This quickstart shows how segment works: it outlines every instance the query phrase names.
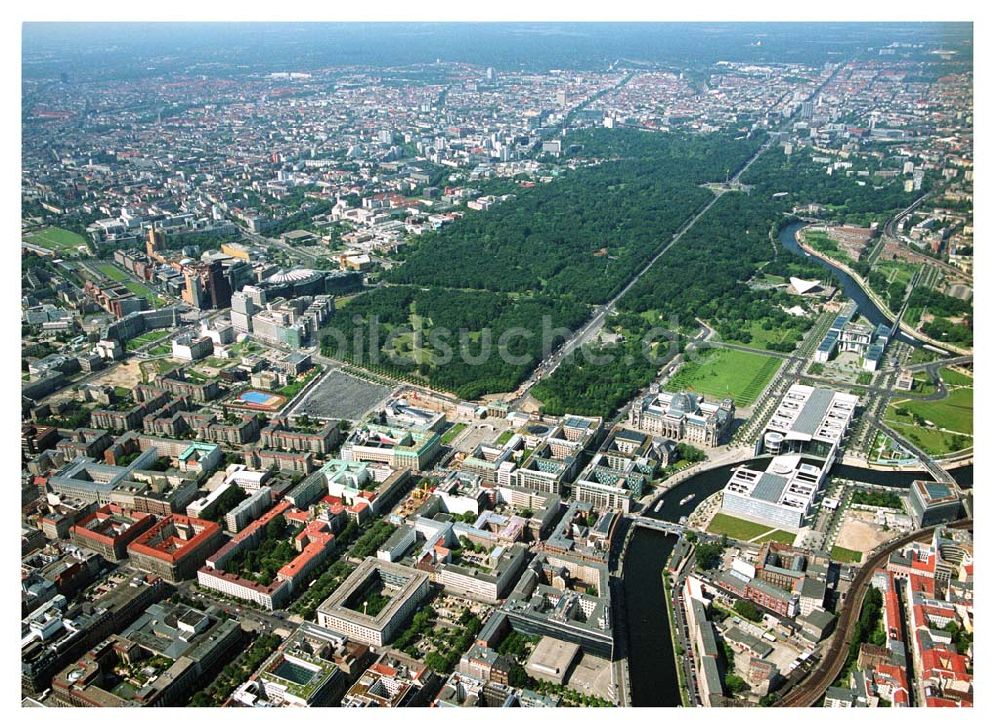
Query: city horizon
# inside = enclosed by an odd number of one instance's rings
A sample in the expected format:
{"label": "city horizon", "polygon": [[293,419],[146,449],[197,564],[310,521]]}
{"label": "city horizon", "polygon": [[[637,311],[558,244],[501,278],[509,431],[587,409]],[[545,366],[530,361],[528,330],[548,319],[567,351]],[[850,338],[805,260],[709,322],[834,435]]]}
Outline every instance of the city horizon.
{"label": "city horizon", "polygon": [[974,303],[973,24],[969,22],[24,22],[21,27],[21,700],[24,707],[973,707],[973,313]]}

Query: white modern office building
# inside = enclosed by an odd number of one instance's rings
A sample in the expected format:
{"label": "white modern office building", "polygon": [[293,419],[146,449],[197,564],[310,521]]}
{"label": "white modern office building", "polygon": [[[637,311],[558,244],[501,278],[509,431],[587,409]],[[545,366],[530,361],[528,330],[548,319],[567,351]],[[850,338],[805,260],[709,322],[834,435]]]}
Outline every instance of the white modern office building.
{"label": "white modern office building", "polygon": [[828,468],[846,434],[858,402],[857,396],[829,389],[793,383],[780,402],[764,430],[763,447],[766,454],[804,453],[826,460],[825,472]]}
{"label": "white modern office building", "polygon": [[738,517],[779,528],[794,530],[801,528],[821,490],[824,473],[819,466],[806,462],[798,455],[782,455],[774,458],[763,472],[744,467],[737,467],[723,491],[722,511]]}
{"label": "white modern office building", "polygon": [[850,425],[858,400],[854,395],[823,388],[794,384],[789,388],[765,428],[761,444],[763,453],[775,456],[763,472],[745,466],[736,469],[723,491],[722,511],[751,521],[791,530],[802,528],[814,504],[819,500],[825,478],[833,464]]}

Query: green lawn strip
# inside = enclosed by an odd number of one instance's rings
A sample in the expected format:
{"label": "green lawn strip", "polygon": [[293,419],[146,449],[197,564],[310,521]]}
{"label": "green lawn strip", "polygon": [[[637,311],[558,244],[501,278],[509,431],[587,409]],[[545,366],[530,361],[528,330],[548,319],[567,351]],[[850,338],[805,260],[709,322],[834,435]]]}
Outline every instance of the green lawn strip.
{"label": "green lawn strip", "polygon": [[119,282],[127,280],[127,274],[115,266],[109,263],[99,263],[94,266],[96,269],[109,278],[114,281]]}
{"label": "green lawn strip", "polygon": [[169,330],[160,330],[143,333],[129,340],[126,345],[127,351],[133,351],[145,345],[160,341],[169,337],[172,332]]}
{"label": "green lawn strip", "polygon": [[127,280],[122,283],[126,288],[138,297],[143,297],[152,302],[155,302],[158,298],[154,292],[145,286],[135,281]]}
{"label": "green lawn strip", "polygon": [[899,401],[893,403],[892,408],[895,417],[901,421],[911,420],[915,425],[917,421],[900,414],[899,410],[904,409],[941,429],[964,434],[973,434],[973,393],[971,387],[949,390],[949,395],[942,400],[923,401],[919,400]]}
{"label": "green lawn strip", "polygon": [[708,525],[707,530],[718,535],[724,535],[742,541],[748,541],[773,530],[773,527],[759,524],[722,513],[718,513]]}
{"label": "green lawn strip", "polygon": [[833,546],[830,553],[832,558],[837,561],[844,562],[861,562],[863,554],[861,552],[839,546]]}
{"label": "green lawn strip", "polygon": [[788,545],[792,545],[795,541],[796,535],[786,531],[778,529],[774,529],[759,536],[753,539],[752,542],[763,543],[773,541]]}
{"label": "green lawn strip", "polygon": [[457,423],[445,433],[441,440],[443,444],[449,444],[460,434],[467,428],[467,424],[463,423]]}
{"label": "green lawn strip", "polygon": [[972,377],[953,369],[944,368],[939,370],[939,375],[941,379],[945,384],[957,386],[972,386],[973,382]]}
{"label": "green lawn strip", "polygon": [[681,637],[674,621],[670,583],[669,570],[665,568],[662,574],[665,601],[671,640],[674,647],[674,659],[679,693],[681,697],[683,707],[691,707],[686,682],[683,678],[685,674],[684,665],[682,658],[684,653],[681,644]]}

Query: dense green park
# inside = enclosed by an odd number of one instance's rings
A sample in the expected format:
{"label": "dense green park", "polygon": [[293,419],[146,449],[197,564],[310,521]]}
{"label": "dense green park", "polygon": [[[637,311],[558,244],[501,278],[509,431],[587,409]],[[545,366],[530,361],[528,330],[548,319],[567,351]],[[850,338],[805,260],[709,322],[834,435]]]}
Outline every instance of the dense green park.
{"label": "dense green park", "polygon": [[[702,183],[723,180],[740,168],[765,139],[728,130],[699,136],[602,129],[573,132],[563,141],[568,159],[553,181],[528,188],[506,187],[515,196],[484,212],[465,211],[461,219],[412,243],[383,280],[390,284],[343,302],[322,335],[323,352],[385,374],[437,387],[468,399],[515,389],[542,359],[542,318],[549,315],[553,327],[577,328],[588,316],[588,306],[612,298],[712,196]],[[781,281],[791,276],[828,279],[817,263],[795,257],[776,242],[776,232],[795,202],[814,202],[828,206],[833,216],[865,215],[897,208],[913,199],[895,182],[864,188],[842,175],[830,177],[809,158],[772,149],[764,153],[742,179],[754,185],[748,193],[726,192],[617,302],[606,326],[618,339],[589,345],[605,362],[596,365],[577,352],[531,391],[547,412],[609,416],[655,376],[657,368],[644,355],[643,335],[652,325],[689,335],[704,321],[717,331],[719,339],[777,352],[793,352],[814,319],[786,313],[800,301],[779,286],[748,285],[754,280]],[[672,385],[717,397],[732,396],[739,406],[751,403],[777,370],[779,359],[726,351],[687,365]],[[505,362],[496,347],[496,334],[516,325],[528,332],[510,348],[524,363]],[[372,345],[339,347],[331,331],[352,332],[377,320]],[[493,347],[470,365],[459,356],[441,357],[441,352],[458,351],[463,340],[471,354]],[[794,194],[775,197],[774,193],[794,189]]]}
{"label": "dense green park", "polygon": [[516,197],[483,214],[470,213],[434,234],[422,236],[404,262],[387,277],[393,282],[505,291],[531,291],[570,295],[579,300],[596,304],[609,298],[698,210],[711,200],[712,194],[698,184],[721,180],[751,154],[759,140],[736,140],[730,132],[699,136],[652,134],[630,130],[617,132],[591,130],[574,134],[567,144],[599,162],[562,173],[556,180],[517,192]]}

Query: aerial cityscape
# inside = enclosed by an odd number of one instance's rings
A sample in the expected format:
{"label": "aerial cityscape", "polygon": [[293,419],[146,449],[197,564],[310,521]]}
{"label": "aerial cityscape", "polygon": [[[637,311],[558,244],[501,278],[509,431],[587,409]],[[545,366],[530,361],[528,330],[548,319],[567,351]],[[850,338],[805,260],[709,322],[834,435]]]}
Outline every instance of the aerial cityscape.
{"label": "aerial cityscape", "polygon": [[973,707],[973,23],[964,23],[30,23],[21,26],[21,707]]}

